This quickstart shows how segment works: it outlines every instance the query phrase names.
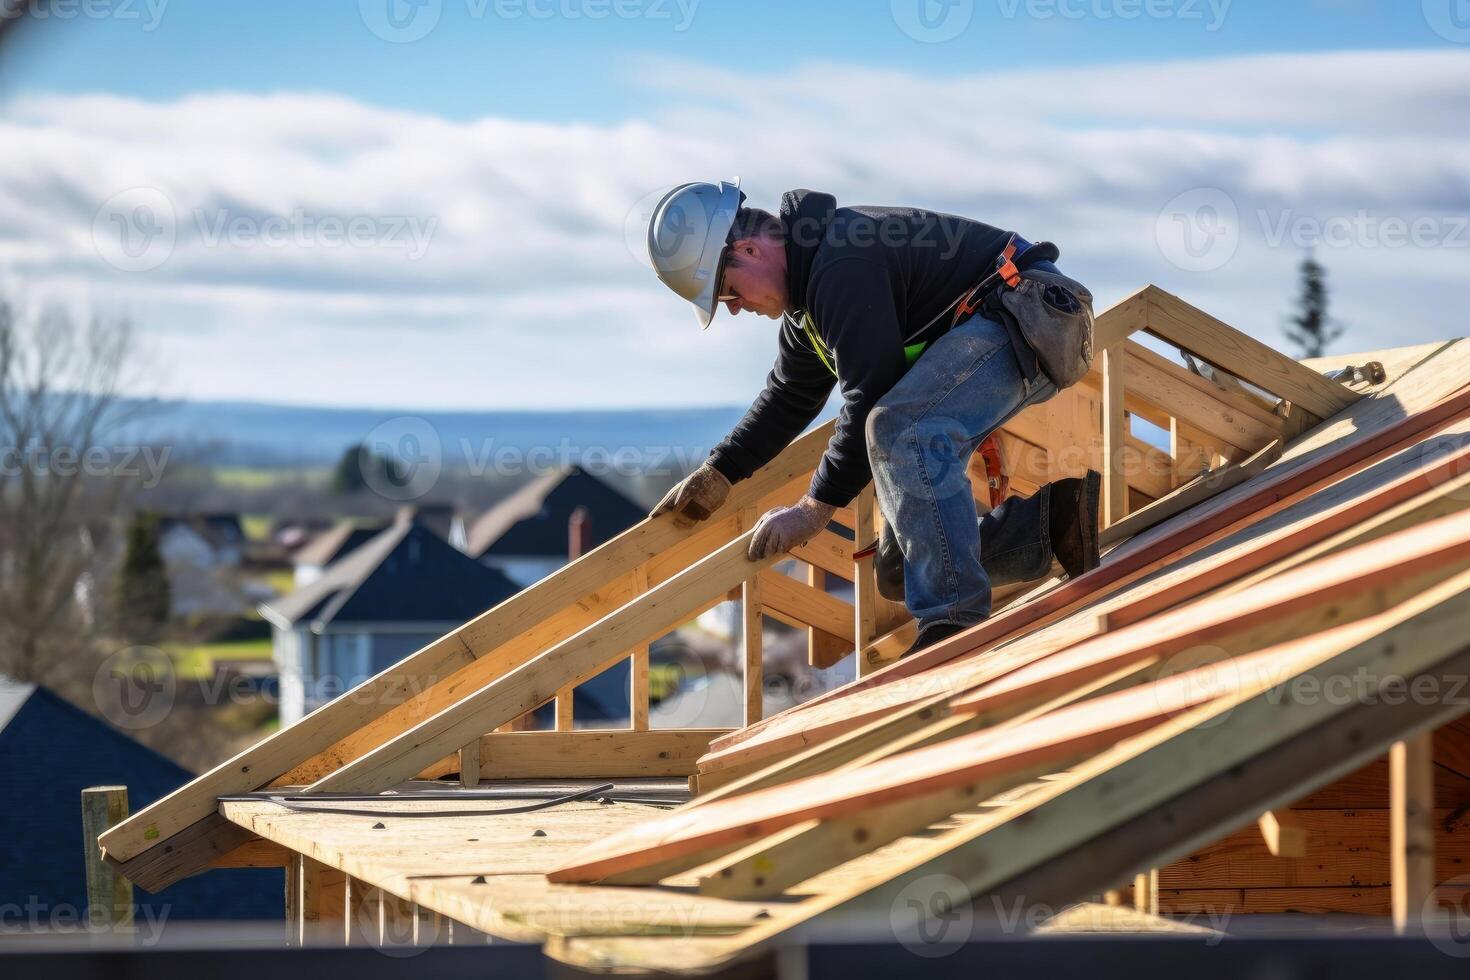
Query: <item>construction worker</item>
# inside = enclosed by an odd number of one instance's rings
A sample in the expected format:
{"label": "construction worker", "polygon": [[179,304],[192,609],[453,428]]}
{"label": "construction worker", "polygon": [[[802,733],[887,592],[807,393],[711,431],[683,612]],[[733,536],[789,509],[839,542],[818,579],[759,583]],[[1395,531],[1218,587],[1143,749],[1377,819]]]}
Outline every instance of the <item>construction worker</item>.
{"label": "construction worker", "polygon": [[734,315],[746,310],[780,321],[779,353],[764,388],[741,420],[701,466],[668,493],[652,513],[674,512],[681,526],[705,519],[724,502],[732,484],[769,462],[816,419],[837,384],[844,399],[834,434],[803,498],[760,517],[749,545],[749,558],[757,561],[798,548],[828,526],[836,508],[847,505],[873,480],[885,528],[876,559],[881,592],[904,601],[921,628],[910,654],[989,617],[992,585],[1043,578],[1056,558],[1071,577],[1097,565],[1098,474],[1051,483],[1029,498],[1010,498],[979,520],[967,465],[980,442],[1020,410],[1050,398],[1058,389],[1012,316],[993,297],[1031,275],[1047,279],[1043,314],[1085,317],[1085,359],[1091,359],[1091,295],[1055,269],[1056,249],[965,218],[912,208],[838,207],[832,195],[799,189],[784,194],[778,215],[748,206],[737,182],[683,184],[665,195],[650,218],[649,254],[660,281],[692,304],[705,329],[721,303]]}

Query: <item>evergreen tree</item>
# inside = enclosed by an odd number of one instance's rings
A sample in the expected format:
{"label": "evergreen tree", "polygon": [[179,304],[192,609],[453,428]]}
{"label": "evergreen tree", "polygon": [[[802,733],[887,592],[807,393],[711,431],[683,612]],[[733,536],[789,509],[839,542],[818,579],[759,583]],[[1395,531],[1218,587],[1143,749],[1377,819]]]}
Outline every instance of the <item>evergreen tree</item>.
{"label": "evergreen tree", "polygon": [[1301,281],[1296,314],[1290,318],[1290,325],[1286,331],[1288,340],[1296,346],[1298,358],[1321,357],[1327,352],[1327,347],[1342,335],[1344,328],[1333,321],[1328,315],[1329,299],[1325,268],[1310,253],[1300,265]]}
{"label": "evergreen tree", "polygon": [[346,448],[335,469],[331,482],[332,491],[339,494],[351,494],[369,488],[374,482],[379,486],[403,486],[406,481],[402,466],[395,460],[387,456],[373,453],[367,445],[361,444]]}
{"label": "evergreen tree", "polygon": [[115,599],[120,627],[130,639],[141,642],[153,639],[169,619],[171,604],[170,584],[161,550],[156,516],[146,511],[138,511],[133,516],[127,529],[124,554],[115,585]]}

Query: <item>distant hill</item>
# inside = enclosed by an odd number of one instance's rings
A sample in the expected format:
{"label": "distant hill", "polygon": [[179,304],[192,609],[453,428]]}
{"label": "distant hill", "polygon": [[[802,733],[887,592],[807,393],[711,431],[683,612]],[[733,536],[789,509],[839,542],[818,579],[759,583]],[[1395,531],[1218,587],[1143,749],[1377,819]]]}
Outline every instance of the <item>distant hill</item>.
{"label": "distant hill", "polygon": [[366,441],[389,447],[404,445],[409,452],[422,451],[425,440],[437,440],[445,468],[484,468],[494,466],[495,454],[538,454],[540,461],[582,461],[588,453],[609,455],[622,452],[625,459],[676,455],[697,461],[726,434],[743,411],[735,407],[645,410],[509,411],[448,412],[354,408],[345,409],[244,402],[178,401],[157,406],[146,421],[128,426],[112,440],[119,445],[168,445],[174,460],[191,459],[217,465],[261,467],[308,467],[334,464],[346,447]]}

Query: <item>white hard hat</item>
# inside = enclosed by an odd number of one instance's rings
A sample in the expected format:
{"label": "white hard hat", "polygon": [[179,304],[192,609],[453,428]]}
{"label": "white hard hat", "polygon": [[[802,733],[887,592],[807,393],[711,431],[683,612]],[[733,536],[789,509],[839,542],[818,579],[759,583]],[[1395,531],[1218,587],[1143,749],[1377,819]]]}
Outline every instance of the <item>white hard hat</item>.
{"label": "white hard hat", "polygon": [[648,230],[648,249],[651,262],[660,280],[673,291],[693,304],[701,327],[708,328],[718,304],[718,285],[727,239],[745,195],[741,192],[738,178],[731,182],[693,182],[680,185],[665,195],[653,211]]}

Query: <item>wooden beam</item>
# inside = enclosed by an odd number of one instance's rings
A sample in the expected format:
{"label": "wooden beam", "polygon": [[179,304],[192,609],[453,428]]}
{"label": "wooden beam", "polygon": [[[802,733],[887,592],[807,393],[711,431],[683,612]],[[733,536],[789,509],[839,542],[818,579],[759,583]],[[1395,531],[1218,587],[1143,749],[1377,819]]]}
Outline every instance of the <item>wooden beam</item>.
{"label": "wooden beam", "polygon": [[458,754],[460,781],[460,785],[465,788],[474,788],[480,784],[482,769],[482,754],[481,749],[482,739],[476,737],[459,749]]}
{"label": "wooden beam", "polygon": [[[764,715],[764,677],[763,672],[765,588],[760,574],[746,579],[741,586],[741,617],[742,689],[743,695],[742,720],[745,725],[756,724]],[[746,526],[754,529],[756,517],[752,514]]]}
{"label": "wooden beam", "polygon": [[[104,836],[102,846],[110,861],[123,864],[167,842],[184,829],[213,815],[217,797],[253,791],[310,762],[315,772],[329,771],[394,733],[437,712],[463,693],[507,672],[547,646],[588,625],[610,610],[598,600],[578,617],[573,608],[645,562],[702,533],[700,528],[677,529],[670,515],[643,522],[369,680],[295,724],[276,733],[134,815]],[[725,505],[710,518],[715,523],[734,515],[741,508],[807,477],[822,455],[833,430],[830,422],[800,437],[774,461],[734,487]],[[178,875],[198,870],[219,854],[209,848],[190,855],[174,847],[153,867],[171,866]],[[369,732],[372,723],[411,703],[402,727]],[[455,674],[453,686],[437,684]],[[508,656],[483,658],[503,650]],[[205,828],[225,833],[217,824]],[[558,613],[557,626],[548,625]]]}
{"label": "wooden beam", "polygon": [[694,774],[698,757],[707,749],[709,741],[730,729],[679,729],[632,731],[625,729],[587,729],[567,733],[547,732],[491,733],[478,739],[486,779],[566,779],[632,777],[679,777]]}
{"label": "wooden beam", "polygon": [[747,532],[701,561],[506,676],[469,693],[439,713],[306,788],[307,794],[329,792],[376,792],[400,784],[466,741],[549,699],[557,688],[569,682],[580,683],[601,671],[633,647],[681,623],[712,596],[720,596],[774,562],[779,555],[753,563],[746,554],[752,532]]}
{"label": "wooden beam", "polygon": [[[1369,697],[1349,703],[1333,698],[1280,698],[1267,690],[1246,691],[1185,713],[1145,735],[1118,744],[1029,796],[1001,815],[967,824],[894,861],[884,881],[867,880],[814,901],[801,918],[891,908],[902,889],[928,874],[946,873],[961,880],[970,894],[1026,895],[1026,900],[1060,907],[1106,887],[1141,867],[1165,865],[1240,825],[1244,811],[1259,813],[1343,776],[1385,748],[1393,733],[1463,711],[1463,706],[1417,705],[1406,699]],[[1359,623],[1332,632],[1351,643],[1347,648],[1299,674],[1303,684],[1323,684],[1333,677],[1404,678],[1451,675],[1465,670],[1463,622],[1470,609],[1470,574],[1463,574],[1375,619],[1376,634]],[[758,943],[794,926],[790,919],[742,937]],[[1321,643],[1322,635],[1299,642]],[[1191,809],[1196,791],[1201,807]]]}
{"label": "wooden beam", "polygon": [[1150,287],[1147,331],[1246,381],[1286,399],[1323,419],[1331,417],[1360,398],[1360,394],[1308,368],[1157,287]]}
{"label": "wooden beam", "polygon": [[790,552],[791,556],[838,577],[851,581],[853,573],[853,542],[838,535],[829,530],[823,530],[812,540],[795,548]]}
{"label": "wooden beam", "polygon": [[1206,599],[1057,652],[1053,644],[1036,643],[1023,654],[1013,650],[1004,660],[963,661],[775,721],[754,738],[717,741],[701,764],[701,771],[738,763],[742,765],[821,740],[857,726],[862,720],[943,691],[956,695],[955,711],[991,710],[1014,699],[1047,697],[1075,683],[1126,665],[1202,643],[1230,650],[1234,633],[1247,640],[1262,630],[1286,628],[1299,631],[1378,611],[1405,591],[1445,577],[1470,562],[1470,512],[1462,512],[1359,547],[1340,561],[1317,563],[1282,575],[1252,591]]}
{"label": "wooden beam", "polygon": [[972,629],[773,717],[753,729],[736,733],[743,739],[757,736],[762,727],[861,691],[917,674],[962,655],[981,652],[1009,637],[1056,619],[1085,601],[1092,601],[1133,581],[1165,559],[1200,548],[1248,520],[1274,513],[1325,485],[1348,476],[1350,466],[1360,468],[1399,451],[1433,431],[1470,415],[1470,389],[1470,385],[1428,407],[1347,445],[1265,472],[1256,491],[1212,510],[1118,556],[1112,556],[1097,569]]}
{"label": "wooden beam", "polygon": [[1288,809],[1267,810],[1258,819],[1258,827],[1268,850],[1273,856],[1299,858],[1305,856],[1308,837],[1307,828],[1301,819]]}
{"label": "wooden beam", "polygon": [[1260,474],[1281,456],[1282,444],[1274,440],[1241,463],[1227,465],[1200,475],[1190,482],[1102,530],[1098,541],[1105,548],[1126,538],[1134,536]]}
{"label": "wooden beam", "polygon": [[1158,869],[1154,868],[1136,875],[1134,881],[1134,905],[1138,912],[1156,916],[1159,912],[1159,874]]}
{"label": "wooden beam", "polygon": [[1125,341],[1130,334],[1146,327],[1149,308],[1149,296],[1156,287],[1146,286],[1129,295],[1095,317],[1093,347],[1094,351],[1102,351],[1116,346]]}
{"label": "wooden beam", "polygon": [[1060,766],[1142,732],[1179,713],[1233,691],[1264,688],[1263,677],[1273,679],[1336,654],[1342,638],[1335,634],[1315,643],[1280,646],[1053,711],[1037,719],[996,732],[981,731],[860,767],[825,774],[700,807],[695,818],[681,812],[649,821],[594,843],[565,865],[547,873],[552,882],[594,882],[645,864],[661,863],[705,849],[765,836],[814,818],[836,818],[957,788],[984,785],[991,795],[1003,787],[988,781],[1048,766]]}
{"label": "wooden beam", "polygon": [[1128,458],[1125,450],[1128,428],[1124,404],[1124,359],[1119,347],[1102,351],[1103,401],[1102,427],[1104,451],[1103,489],[1101,524],[1104,529],[1122,520],[1127,514],[1128,480]]}
{"label": "wooden beam", "polygon": [[1423,916],[1436,884],[1434,856],[1435,845],[1433,755],[1432,730],[1395,743],[1390,751],[1390,828],[1392,908],[1395,931],[1401,934],[1422,929]]}
{"label": "wooden beam", "polygon": [[[854,601],[848,621],[853,631],[854,648],[864,652],[879,635],[879,610],[883,599],[878,593],[874,552],[870,553],[853,563]],[[863,543],[860,547],[867,548],[877,543],[879,534],[875,487],[869,482],[854,503],[855,510],[854,539]],[[867,675],[874,667],[866,656],[858,656],[856,667],[857,676]]]}
{"label": "wooden beam", "polygon": [[[883,846],[903,836],[924,830],[953,814],[986,801],[1038,777],[1065,767],[1065,763],[1050,762],[1003,777],[867,810],[841,818],[809,821],[755,842],[711,864],[699,872],[700,893],[730,899],[755,899],[775,896],[825,870]],[[944,717],[921,729],[901,735],[841,765],[842,770],[856,768],[991,727],[1024,724],[1065,706],[1111,689],[1124,678],[1138,679],[1138,671],[1130,669],[1078,687],[1061,697],[1009,718],[976,714]]]}
{"label": "wooden beam", "polygon": [[97,838],[128,817],[128,791],[125,785],[87,787],[81,791],[82,828],[88,904],[87,919],[92,928],[102,931],[127,930],[133,923],[133,884],[104,860]]}
{"label": "wooden beam", "polygon": [[780,613],[806,626],[814,626],[845,641],[851,647],[854,641],[854,610],[852,606],[821,590],[814,588],[778,571],[768,569],[760,572],[758,578],[761,604],[770,611]]}

